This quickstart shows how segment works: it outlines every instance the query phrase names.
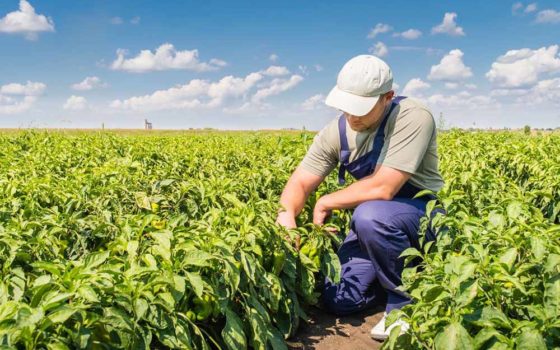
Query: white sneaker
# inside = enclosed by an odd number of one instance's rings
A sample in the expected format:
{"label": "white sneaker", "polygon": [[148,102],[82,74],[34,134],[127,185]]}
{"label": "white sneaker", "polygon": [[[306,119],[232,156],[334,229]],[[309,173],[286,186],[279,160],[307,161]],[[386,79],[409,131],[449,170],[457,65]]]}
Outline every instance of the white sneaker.
{"label": "white sneaker", "polygon": [[370,333],[371,337],[376,340],[386,340],[390,334],[392,329],[399,325],[401,326],[401,333],[399,334],[404,334],[410,327],[408,323],[400,319],[392,324],[386,329],[385,324],[387,316],[387,312],[384,312],[382,319],[373,327]]}

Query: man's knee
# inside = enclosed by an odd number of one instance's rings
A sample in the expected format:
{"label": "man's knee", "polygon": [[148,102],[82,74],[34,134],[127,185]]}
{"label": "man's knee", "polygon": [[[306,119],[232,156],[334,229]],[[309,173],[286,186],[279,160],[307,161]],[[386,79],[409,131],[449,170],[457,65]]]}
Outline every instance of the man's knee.
{"label": "man's knee", "polygon": [[366,235],[370,236],[375,235],[380,232],[379,228],[385,227],[390,224],[391,215],[387,207],[387,201],[379,200],[374,200],[372,201],[368,201],[361,204],[356,207],[353,213],[351,224],[357,234],[359,239],[364,238],[360,236]]}

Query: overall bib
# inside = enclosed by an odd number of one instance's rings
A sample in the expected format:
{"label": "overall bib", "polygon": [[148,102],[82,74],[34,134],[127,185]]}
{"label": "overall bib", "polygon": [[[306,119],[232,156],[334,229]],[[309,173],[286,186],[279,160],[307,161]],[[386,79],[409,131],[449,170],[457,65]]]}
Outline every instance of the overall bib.
{"label": "overall bib", "polygon": [[[349,232],[337,253],[342,264],[341,281],[337,285],[326,279],[322,297],[323,305],[332,312],[339,315],[350,314],[368,307],[387,302],[386,312],[410,303],[410,299],[406,294],[396,289],[401,283],[401,274],[404,267],[404,259],[397,258],[406,248],[413,247],[419,249],[418,234],[420,220],[425,214],[425,208],[428,201],[436,198],[432,195],[411,199],[421,190],[407,181],[391,201],[373,200],[362,203],[354,210]],[[345,172],[350,173],[356,180],[373,174],[385,141],[385,128],[390,114],[405,97],[399,96],[393,100],[390,109],[383,119],[374,138],[372,151],[349,163],[350,153],[346,136],[346,119],[342,115],[339,120],[339,129],[341,149],[340,158],[339,183],[344,184]],[[435,239],[433,232],[427,232],[427,240]]]}

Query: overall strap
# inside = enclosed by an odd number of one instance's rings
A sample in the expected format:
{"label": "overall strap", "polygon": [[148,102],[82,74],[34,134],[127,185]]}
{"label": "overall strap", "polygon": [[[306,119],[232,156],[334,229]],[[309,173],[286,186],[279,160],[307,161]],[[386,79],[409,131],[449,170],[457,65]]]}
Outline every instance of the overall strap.
{"label": "overall strap", "polygon": [[338,181],[341,186],[345,183],[345,174],[351,152],[350,152],[346,135],[346,119],[343,114],[339,118],[338,126],[341,150],[340,153],[340,165],[338,175]]}

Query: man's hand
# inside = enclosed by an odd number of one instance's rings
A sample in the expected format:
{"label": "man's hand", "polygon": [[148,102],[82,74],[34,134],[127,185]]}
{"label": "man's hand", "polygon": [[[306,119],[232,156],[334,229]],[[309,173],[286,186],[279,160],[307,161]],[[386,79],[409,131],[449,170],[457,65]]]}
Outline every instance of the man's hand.
{"label": "man's hand", "polygon": [[280,211],[278,215],[276,221],[276,223],[288,229],[293,229],[297,228],[297,226],[294,215],[286,211]]}
{"label": "man's hand", "polygon": [[326,220],[331,214],[332,210],[328,209],[325,207],[323,197],[321,197],[316,203],[313,214],[313,223],[320,226],[324,225],[324,224]]}

